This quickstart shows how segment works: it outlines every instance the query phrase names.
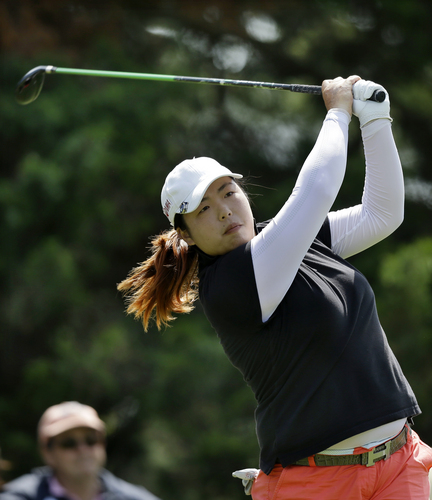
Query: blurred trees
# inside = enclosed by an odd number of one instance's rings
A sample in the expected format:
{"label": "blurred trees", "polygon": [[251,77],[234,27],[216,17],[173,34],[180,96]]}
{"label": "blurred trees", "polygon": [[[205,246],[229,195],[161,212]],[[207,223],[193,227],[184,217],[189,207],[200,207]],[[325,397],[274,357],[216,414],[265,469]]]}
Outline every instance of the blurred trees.
{"label": "blurred trees", "polygon": [[[326,78],[356,74],[382,83],[390,92],[395,135],[405,170],[407,199],[405,223],[390,238],[352,259],[374,285],[383,326],[425,413],[416,420],[416,428],[427,442],[432,443],[432,370],[429,358],[432,349],[431,298],[431,237],[432,175],[429,165],[431,153],[432,64],[429,31],[432,7],[421,0],[353,2],[330,1],[208,2],[97,2],[46,0],[40,2],[4,0],[0,5],[1,74],[0,115],[2,162],[0,184],[0,371],[0,443],[4,457],[14,462],[11,478],[39,463],[35,442],[36,421],[47,406],[71,398],[97,407],[109,428],[109,469],[127,479],[145,485],[164,499],[244,498],[240,481],[231,479],[232,470],[259,464],[253,420],[254,399],[237,371],[228,363],[199,306],[191,315],[177,319],[173,327],[160,334],[155,329],[144,335],[141,326],[125,316],[123,302],[115,288],[132,266],[145,258],[149,237],[168,226],[159,206],[160,188],[169,169],[186,157],[208,155],[248,175],[257,220],[271,217],[290,193],[297,174],[313,144],[325,113],[321,98],[276,91],[48,75],[39,99],[22,108],[13,101],[14,84],[32,67],[43,64],[70,67],[317,84]],[[350,132],[349,169],[335,208],[357,203],[361,197],[364,163],[357,123],[354,117]]]}

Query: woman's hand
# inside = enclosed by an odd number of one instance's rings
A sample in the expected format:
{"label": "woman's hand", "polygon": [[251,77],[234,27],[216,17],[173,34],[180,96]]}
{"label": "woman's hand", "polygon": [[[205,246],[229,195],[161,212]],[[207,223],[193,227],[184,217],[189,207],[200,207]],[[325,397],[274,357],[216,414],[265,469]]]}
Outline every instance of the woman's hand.
{"label": "woman's hand", "polygon": [[353,93],[352,90],[352,85],[362,78],[356,75],[353,75],[345,79],[338,77],[332,80],[324,80],[322,84],[322,94],[327,110],[334,108],[340,108],[345,110],[352,116]]}
{"label": "woman's hand", "polygon": [[[353,87],[353,95],[354,99],[353,104],[353,114],[359,118],[361,128],[365,127],[368,123],[377,119],[387,119],[391,121],[390,112],[390,102],[388,93],[384,88],[384,87],[371,81],[363,80],[359,80]],[[374,91],[384,91],[386,96],[383,102],[370,101],[369,99],[372,95]]]}

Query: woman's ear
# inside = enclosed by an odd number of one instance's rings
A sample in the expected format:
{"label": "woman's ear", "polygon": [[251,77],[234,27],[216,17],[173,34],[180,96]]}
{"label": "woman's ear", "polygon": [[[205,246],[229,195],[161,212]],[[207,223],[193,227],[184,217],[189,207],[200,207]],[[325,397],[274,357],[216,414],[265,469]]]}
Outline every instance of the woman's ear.
{"label": "woman's ear", "polygon": [[177,228],[177,232],[180,238],[181,238],[190,246],[195,245],[195,243],[189,234],[187,230],[182,230],[184,229]]}

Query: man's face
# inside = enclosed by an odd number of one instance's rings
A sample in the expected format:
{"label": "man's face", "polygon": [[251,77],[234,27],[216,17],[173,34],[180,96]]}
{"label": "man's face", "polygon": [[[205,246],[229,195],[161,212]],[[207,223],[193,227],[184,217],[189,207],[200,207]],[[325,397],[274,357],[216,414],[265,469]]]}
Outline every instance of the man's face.
{"label": "man's face", "polygon": [[93,429],[83,427],[69,430],[55,437],[50,441],[51,445],[42,449],[43,458],[47,464],[53,468],[59,478],[65,478],[78,481],[86,477],[97,476],[106,461],[106,453],[104,440],[102,435]]}

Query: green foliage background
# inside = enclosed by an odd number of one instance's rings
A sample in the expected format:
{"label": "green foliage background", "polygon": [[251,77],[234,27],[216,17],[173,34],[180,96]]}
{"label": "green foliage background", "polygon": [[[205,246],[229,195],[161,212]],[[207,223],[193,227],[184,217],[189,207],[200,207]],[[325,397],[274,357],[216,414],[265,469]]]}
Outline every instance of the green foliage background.
{"label": "green foliage background", "polygon": [[[325,0],[308,2],[274,0],[267,2],[120,1],[48,0],[40,2],[4,0],[0,4],[1,75],[0,114],[1,146],[0,210],[0,448],[13,467],[2,475],[9,480],[40,464],[35,439],[36,422],[47,406],[66,400],[77,400],[95,406],[108,424],[108,468],[125,479],[145,486],[162,498],[185,500],[244,498],[241,482],[230,477],[233,470],[259,464],[253,419],[254,399],[237,371],[229,364],[199,305],[192,314],[177,319],[171,329],[144,334],[141,326],[126,316],[116,285],[136,263],[145,258],[149,237],[168,227],[160,208],[160,189],[167,173],[183,158],[207,155],[248,176],[257,219],[271,218],[289,195],[302,164],[317,136],[325,111],[321,97],[276,91],[48,75],[39,99],[25,107],[14,101],[14,86],[29,69],[40,65],[318,84],[324,79],[355,74],[382,83],[389,91],[392,104],[393,128],[405,171],[407,203],[404,224],[388,239],[351,260],[372,282],[388,339],[417,395],[423,414],[416,419],[416,428],[426,442],[432,443],[432,364],[432,286],[432,172],[430,168],[432,97],[431,3],[419,0],[347,2]],[[357,120],[353,118],[350,133],[348,172],[335,209],[360,202],[364,162]]]}

